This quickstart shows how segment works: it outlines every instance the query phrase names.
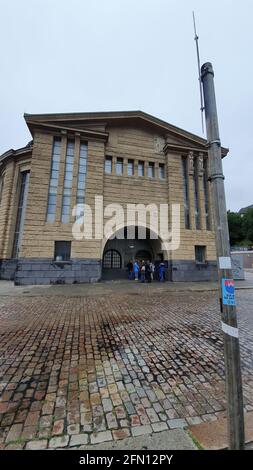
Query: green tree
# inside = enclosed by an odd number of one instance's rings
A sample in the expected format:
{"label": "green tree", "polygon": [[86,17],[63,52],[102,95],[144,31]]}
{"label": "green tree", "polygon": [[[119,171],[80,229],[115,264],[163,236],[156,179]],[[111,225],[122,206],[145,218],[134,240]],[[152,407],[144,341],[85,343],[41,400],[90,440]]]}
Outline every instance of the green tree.
{"label": "green tree", "polygon": [[248,208],[250,209],[247,209],[242,218],[242,228],[243,238],[250,241],[252,244],[253,242],[253,208]]}
{"label": "green tree", "polygon": [[230,239],[230,243],[232,246],[238,244],[244,239],[244,235],[242,227],[243,219],[241,215],[235,212],[231,212],[229,210],[227,214],[228,216],[228,220]]}

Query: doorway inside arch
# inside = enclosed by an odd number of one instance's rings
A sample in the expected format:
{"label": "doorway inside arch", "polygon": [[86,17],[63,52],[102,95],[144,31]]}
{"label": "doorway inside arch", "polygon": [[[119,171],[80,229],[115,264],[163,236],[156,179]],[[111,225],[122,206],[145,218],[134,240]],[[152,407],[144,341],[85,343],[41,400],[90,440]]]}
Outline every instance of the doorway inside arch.
{"label": "doorway inside arch", "polygon": [[157,265],[164,259],[164,253],[162,249],[161,241],[158,237],[154,238],[155,235],[148,229],[146,229],[146,239],[140,238],[139,237],[137,225],[133,230],[134,238],[128,239],[127,236],[127,228],[121,229],[121,235],[125,238],[118,238],[116,237],[107,241],[103,251],[102,266],[102,279],[107,280],[112,280],[127,279],[127,264],[131,261],[137,260],[140,261],[151,261]]}
{"label": "doorway inside arch", "polygon": [[139,250],[136,254],[135,259],[138,261],[146,261],[144,262],[151,260],[152,260],[152,256],[150,252],[151,251],[143,250]]}

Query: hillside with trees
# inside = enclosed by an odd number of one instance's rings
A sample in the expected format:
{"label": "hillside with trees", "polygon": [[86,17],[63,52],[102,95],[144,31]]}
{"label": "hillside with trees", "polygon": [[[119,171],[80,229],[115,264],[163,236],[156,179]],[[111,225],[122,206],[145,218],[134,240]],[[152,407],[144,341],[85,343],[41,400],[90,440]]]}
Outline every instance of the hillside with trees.
{"label": "hillside with trees", "polygon": [[230,237],[230,242],[231,246],[245,247],[252,248],[253,244],[253,208],[247,208],[244,213],[240,213],[228,211],[228,221]]}

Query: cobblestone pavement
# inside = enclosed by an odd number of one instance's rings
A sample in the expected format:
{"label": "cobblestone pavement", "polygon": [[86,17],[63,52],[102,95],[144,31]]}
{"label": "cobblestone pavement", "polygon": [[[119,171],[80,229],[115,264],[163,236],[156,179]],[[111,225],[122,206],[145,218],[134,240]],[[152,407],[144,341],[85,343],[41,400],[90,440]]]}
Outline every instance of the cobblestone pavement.
{"label": "cobblestone pavement", "polygon": [[[151,433],[216,419],[225,412],[223,349],[217,294],[213,292],[153,293],[143,296],[138,293],[80,297],[38,296],[27,298],[23,297],[0,297],[0,351],[1,357],[0,448],[18,448],[36,449],[70,447],[76,447]],[[253,327],[253,290],[237,291],[244,387],[244,402],[247,411],[253,410]]]}

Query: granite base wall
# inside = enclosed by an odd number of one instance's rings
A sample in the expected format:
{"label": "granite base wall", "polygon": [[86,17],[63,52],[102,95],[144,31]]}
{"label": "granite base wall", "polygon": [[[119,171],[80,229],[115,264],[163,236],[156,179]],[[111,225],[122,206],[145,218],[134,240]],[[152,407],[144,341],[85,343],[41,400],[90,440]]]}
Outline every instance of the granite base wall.
{"label": "granite base wall", "polygon": [[172,260],[172,270],[171,275],[172,281],[177,282],[185,282],[208,281],[215,281],[218,279],[217,262],[215,261],[209,261],[203,264],[199,264],[192,260]]}
{"label": "granite base wall", "polygon": [[74,259],[64,262],[56,262],[49,259],[19,259],[18,261],[14,279],[15,285],[35,285],[63,284],[90,283],[99,281],[101,277],[101,264],[100,260],[88,259]]}
{"label": "granite base wall", "polygon": [[5,260],[0,260],[0,279],[5,280],[14,280],[16,270],[17,266],[17,260],[15,259],[3,259]]}
{"label": "granite base wall", "polygon": [[[88,259],[74,259],[70,261],[58,263],[49,259],[11,259],[0,261],[0,279],[7,280],[14,280],[16,285],[65,284],[85,283],[98,282],[101,278],[102,273],[100,260]],[[168,261],[166,269],[166,280],[170,281],[179,282],[216,281],[218,277],[216,261],[209,261],[205,264],[198,264],[194,261],[178,260]],[[103,279],[127,278],[126,270],[122,270],[122,276],[116,275],[116,277],[110,275],[108,277],[103,274]]]}

